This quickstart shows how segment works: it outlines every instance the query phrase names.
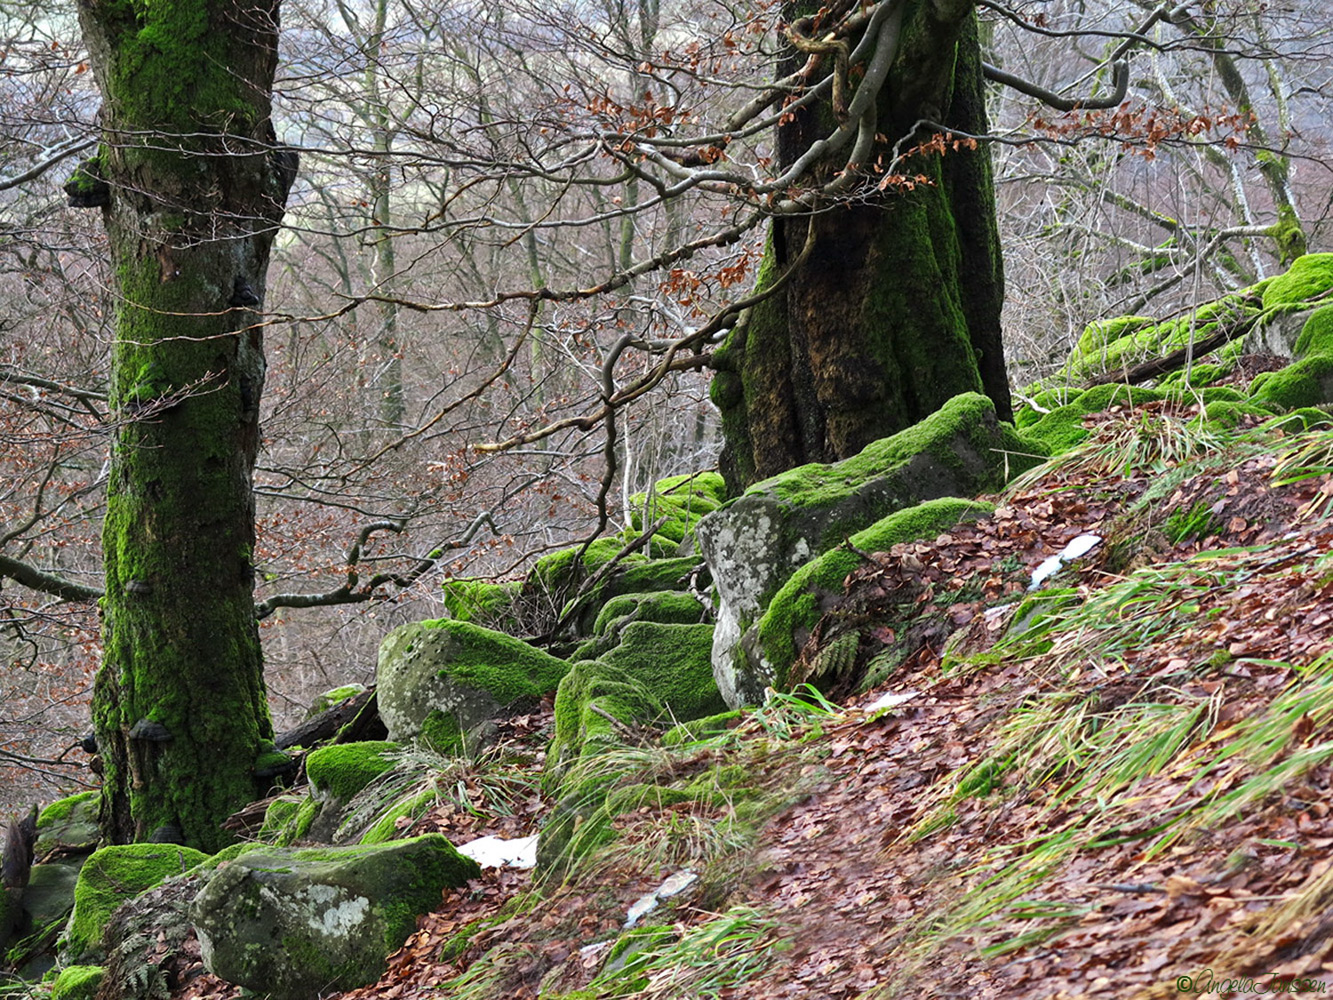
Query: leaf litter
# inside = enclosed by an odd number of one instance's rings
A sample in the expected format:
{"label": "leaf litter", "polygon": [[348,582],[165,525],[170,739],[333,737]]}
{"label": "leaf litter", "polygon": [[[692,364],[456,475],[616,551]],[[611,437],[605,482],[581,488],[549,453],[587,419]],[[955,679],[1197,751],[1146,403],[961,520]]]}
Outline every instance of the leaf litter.
{"label": "leaf litter", "polygon": [[[1162,459],[1141,446],[1156,420],[1178,435],[1191,412],[1157,404],[1090,418],[1094,436],[1073,461],[1054,461],[998,498],[994,513],[927,540],[869,555],[801,653],[806,668],[839,636],[856,635],[855,655],[840,676],[817,679],[847,707],[809,717],[776,746],[758,711],[727,738],[692,749],[694,768],[741,760],[756,788],[804,782],[797,800],[760,825],[747,850],[698,867],[709,887],[668,911],[676,941],[740,906],[776,920],[776,931],[755,939],[766,958],[746,982],[666,993],[648,976],[630,989],[601,989],[595,977],[631,903],[671,872],[634,863],[682,806],[644,807],[619,821],[618,858],[559,884],[534,882],[531,872],[497,868],[446,896],[391,961],[381,982],[344,995],[359,1000],[413,996],[536,998],[594,986],[587,996],[796,998],[1174,996],[1181,992],[1274,992],[1333,980],[1333,524],[1333,458],[1292,472],[1289,457],[1333,448],[1330,431],[1289,435],[1243,427],[1222,447]],[[413,830],[518,836],[538,830],[545,805],[534,800],[522,818],[432,814]],[[1037,595],[1024,594],[1034,567],[1087,533],[1106,540],[1058,572]],[[1024,602],[1047,592],[1044,611],[1015,629]],[[871,689],[855,694],[887,659],[894,665]],[[910,698],[870,711],[856,708],[897,693]],[[1136,435],[1136,465],[1115,448]],[[186,988],[178,996],[234,996]]]}

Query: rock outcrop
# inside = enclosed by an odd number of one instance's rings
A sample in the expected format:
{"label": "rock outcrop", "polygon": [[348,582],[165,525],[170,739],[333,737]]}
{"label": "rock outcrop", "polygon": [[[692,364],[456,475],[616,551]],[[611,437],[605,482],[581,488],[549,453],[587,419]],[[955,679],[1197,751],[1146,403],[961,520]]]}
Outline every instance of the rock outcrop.
{"label": "rock outcrop", "polygon": [[999,489],[1009,476],[1038,462],[1040,448],[997,420],[992,402],[980,394],[964,394],[949,401],[939,412],[908,430],[869,445],[858,456],[830,465],[807,465],[753,486],[734,503],[705,517],[696,530],[717,589],[718,603],[713,655],[714,676],[725,700],[730,707],[760,703],[776,677],[756,646],[756,624],[779,589],[800,566],[886,516],[932,498],[969,497]]}

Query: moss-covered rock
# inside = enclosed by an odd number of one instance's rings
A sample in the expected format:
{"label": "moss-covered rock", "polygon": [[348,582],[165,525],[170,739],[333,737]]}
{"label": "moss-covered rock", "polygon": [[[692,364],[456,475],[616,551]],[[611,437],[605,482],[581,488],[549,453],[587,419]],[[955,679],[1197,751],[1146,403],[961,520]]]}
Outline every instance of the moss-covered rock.
{"label": "moss-covered rock", "polygon": [[280,1000],[313,1000],[321,994],[374,982],[385,969],[386,959],[415,928],[416,917],[435,908],[445,887],[459,887],[480,874],[479,865],[458,853],[443,836],[432,834],[375,846],[295,850],[265,849],[248,853],[217,871],[196,898],[191,911],[207,967],[224,979]]}
{"label": "moss-covered rock", "polygon": [[624,671],[649,690],[677,722],[720,712],[724,707],[711,673],[711,657],[713,626],[705,624],[681,624],[638,621],[629,624],[622,630],[620,643],[602,657],[601,662],[612,668]]}
{"label": "moss-covered rock", "polygon": [[366,691],[366,685],[358,683],[348,683],[331,689],[322,693],[313,699],[304,717],[309,720]]}
{"label": "moss-covered rock", "polygon": [[67,960],[77,963],[100,957],[102,933],[112,912],[123,902],[155,886],[171,875],[180,874],[207,859],[208,855],[192,848],[167,844],[130,844],[104,847],[93,854],[80,870],[75,889],[73,914],[60,949]]}
{"label": "moss-covered rock", "polygon": [[1203,413],[1190,422],[1192,426],[1205,423],[1224,428],[1235,428],[1248,420],[1265,421],[1283,408],[1271,402],[1260,400],[1250,400],[1238,401],[1225,399],[1206,402]]}
{"label": "moss-covered rock", "polygon": [[706,616],[706,608],[693,594],[671,591],[650,592],[620,595],[609,600],[602,607],[593,626],[593,635],[568,658],[572,661],[596,659],[619,643],[621,630],[633,621],[646,621],[667,624],[700,624]]}
{"label": "moss-covered rock", "polygon": [[401,749],[399,743],[387,741],[369,741],[329,746],[312,752],[306,759],[306,773],[316,799],[331,798],[346,803],[374,779],[393,768],[394,762],[388,755]]}
{"label": "moss-covered rock", "polygon": [[1262,302],[1264,311],[1305,302],[1333,287],[1333,253],[1305,254],[1294,260],[1287,272],[1269,280],[1263,289]]}
{"label": "moss-covered rock", "polygon": [[1007,478],[1040,462],[1048,449],[997,421],[992,401],[978,393],[957,396],[927,420],[894,436],[872,443],[857,456],[831,465],[806,465],[754,486],[731,505],[704,518],[697,532],[719,596],[713,667],[720,688],[730,707],[758,703],[773,679],[754,651],[753,637],[742,641],[779,589],[800,566],[890,514],[936,497],[977,495],[1001,489]]}
{"label": "moss-covered rock", "polygon": [[1082,356],[1092,356],[1125,337],[1156,325],[1156,318],[1143,316],[1121,316],[1095,320],[1087,325],[1076,344],[1075,351]]}
{"label": "moss-covered rock", "polygon": [[1333,416],[1327,410],[1313,407],[1302,407],[1269,418],[1261,425],[1265,428],[1280,429],[1288,433],[1295,433],[1333,425]]}
{"label": "moss-covered rock", "polygon": [[699,624],[706,610],[693,594],[670,591],[655,591],[622,595],[609,600],[601,609],[594,625],[594,635],[605,636],[617,632],[632,621],[645,621],[666,624]]}
{"label": "moss-covered rock", "polygon": [[721,506],[725,499],[726,489],[722,476],[716,472],[702,472],[671,477],[658,481],[650,492],[634,494],[629,498],[631,523],[635,531],[642,532],[663,518],[667,519],[657,530],[657,534],[677,543],[684,542],[702,517]]}
{"label": "moss-covered rock", "polygon": [[434,787],[412,791],[395,799],[389,806],[384,809],[360,838],[360,844],[376,844],[395,839],[400,831],[400,820],[411,822],[421,817],[434,805],[439,801],[439,795]]}
{"label": "moss-covered rock", "polygon": [[1252,397],[1254,402],[1260,404],[1271,404],[1286,410],[1317,406],[1333,402],[1333,354],[1320,354],[1309,355],[1279,371],[1270,373],[1260,382],[1256,380],[1257,386]]}
{"label": "moss-covered rock", "polygon": [[1295,357],[1301,357],[1314,354],[1333,354],[1333,303],[1314,310],[1305,317],[1300,334],[1295,345]]}
{"label": "moss-covered rock", "polygon": [[[699,560],[691,556],[648,560],[619,565],[587,594],[577,600],[577,608],[566,607],[563,613],[576,612],[572,617],[575,634],[585,635],[593,629],[602,609],[615,598],[620,596],[678,590],[686,586],[700,566]],[[707,586],[708,578],[704,576],[696,582],[700,586]]]}
{"label": "moss-covered rock", "polygon": [[1160,379],[1157,384],[1159,388],[1172,390],[1183,389],[1187,382],[1186,376],[1188,375],[1188,385],[1196,388],[1206,387],[1230,374],[1234,369],[1234,362],[1221,362],[1215,363],[1204,363],[1191,365],[1188,370],[1183,368],[1169,374]]}
{"label": "moss-covered rock", "polygon": [[623,631],[620,643],[600,660],[577,662],[559,685],[555,705],[555,734],[548,752],[543,780],[549,790],[555,787],[572,761],[623,742],[623,732],[644,724],[685,721],[715,714],[726,708],[711,674],[712,626],[637,622],[630,623]]}
{"label": "moss-covered rock", "polygon": [[[575,546],[548,554],[537,560],[532,569],[526,582],[527,587],[539,586],[552,596],[557,607],[563,604],[571,588],[594,573],[618,554],[625,546],[625,540],[617,537],[595,539],[584,551],[581,560],[579,554],[583,547]],[[639,553],[630,553],[622,561],[631,563],[646,561],[647,557]]]}
{"label": "moss-covered rock", "polygon": [[798,569],[774,597],[758,623],[756,652],[764,669],[772,678],[775,690],[785,690],[788,671],[818,622],[833,600],[842,596],[844,579],[863,562],[858,552],[888,551],[894,544],[935,537],[966,517],[977,517],[994,510],[992,504],[954,498],[938,498],[892,514],[850,537],[848,545],[831,549]]}
{"label": "moss-covered rock", "polygon": [[67,917],[73,908],[75,892],[81,866],[77,864],[51,863],[35,865],[31,870],[28,883],[22,893],[22,907],[27,925],[35,928]]}
{"label": "moss-covered rock", "polygon": [[105,974],[104,967],[96,965],[72,965],[63,968],[51,987],[51,1000],[93,1000]]}
{"label": "moss-covered rock", "polygon": [[33,854],[39,858],[54,850],[65,852],[92,851],[96,847],[99,837],[98,821],[99,791],[90,790],[60,799],[46,806],[40,813],[37,820],[37,838]]}
{"label": "moss-covered rock", "polygon": [[1169,353],[1208,337],[1221,327],[1259,316],[1268,307],[1259,298],[1268,285],[1261,283],[1208,302],[1184,316],[1159,322],[1140,316],[1119,317],[1095,321],[1085,331],[1058,377],[1062,381],[1076,383],[1103,372],[1117,372],[1150,357]]}
{"label": "moss-covered rock", "polygon": [[745,714],[740,710],[730,710],[678,724],[662,735],[663,746],[676,747],[691,743],[704,741],[721,735],[734,727]]}
{"label": "moss-covered rock", "polygon": [[568,663],[511,636],[467,622],[444,619],[403,625],[390,633],[381,644],[377,671],[379,710],[392,739],[402,741],[420,737],[441,753],[460,754],[485,743],[490,737],[489,720],[529,711],[546,692],[553,691],[568,668]]}
{"label": "moss-covered rock", "polygon": [[444,604],[449,617],[455,620],[469,622],[501,631],[510,631],[518,628],[518,620],[514,610],[515,603],[520,597],[524,585],[519,581],[497,582],[474,578],[447,580],[443,585]]}

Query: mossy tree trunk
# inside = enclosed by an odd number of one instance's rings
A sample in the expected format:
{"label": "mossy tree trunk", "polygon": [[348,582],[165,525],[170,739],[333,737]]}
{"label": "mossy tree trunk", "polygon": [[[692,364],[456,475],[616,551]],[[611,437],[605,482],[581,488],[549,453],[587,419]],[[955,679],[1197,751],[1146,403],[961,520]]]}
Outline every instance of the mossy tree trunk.
{"label": "mossy tree trunk", "polygon": [[[780,291],[751,310],[718,353],[712,398],[722,411],[726,441],[722,469],[732,491],[801,464],[839,460],[930,415],[952,396],[967,391],[986,391],[1005,420],[1012,416],[999,327],[1003,282],[990,156],[986,146],[911,157],[900,172],[929,179],[910,190],[834,207],[812,216],[775,219],[759,278],[760,285],[773,280],[799,254],[813,225],[817,238],[811,258]],[[901,45],[877,103],[880,135],[909,148],[931,137],[918,123],[925,119],[975,136],[986,132],[981,63],[973,5],[955,0],[908,0]],[[828,104],[804,109],[780,130],[779,155],[788,165],[835,126]]]}
{"label": "mossy tree trunk", "polygon": [[104,658],[94,686],[94,722],[105,771],[101,826],[110,841],[170,840],[212,851],[229,841],[220,820],[262,791],[252,774],[257,756],[272,746],[253,596],[254,518],[252,472],[259,439],[258,409],[265,369],[259,316],[270,249],[295,169],[294,157],[275,150],[269,102],[276,59],[278,0],[80,0],[80,18],[103,100],[103,142],[96,166],[111,188],[103,213],[118,294],[110,387],[114,429],[103,540],[106,577],[103,626]]}

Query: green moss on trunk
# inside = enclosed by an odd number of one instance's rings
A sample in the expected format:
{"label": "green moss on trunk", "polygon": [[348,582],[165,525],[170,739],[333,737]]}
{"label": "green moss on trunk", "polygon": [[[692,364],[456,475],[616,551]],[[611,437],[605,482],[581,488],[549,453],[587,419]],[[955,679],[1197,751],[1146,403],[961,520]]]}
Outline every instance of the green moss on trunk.
{"label": "green moss on trunk", "polygon": [[[1012,419],[999,324],[1003,283],[989,151],[949,145],[948,152],[910,156],[901,171],[919,179],[910,188],[824,211],[810,218],[776,219],[758,279],[759,289],[772,282],[796,259],[814,226],[815,251],[779,292],[750,310],[720,350],[712,398],[722,411],[726,448],[720,465],[732,492],[806,462],[834,462],[923,419],[957,394],[980,390],[991,396],[1002,419]],[[919,120],[934,120],[975,135],[986,131],[975,17],[967,4],[907,3],[901,49],[880,99],[879,131],[889,142],[876,153],[888,161],[889,147],[903,140],[904,149],[930,140],[928,132],[915,134]],[[795,113],[778,138],[781,158],[789,164],[834,127],[828,108],[816,105]]]}
{"label": "green moss on trunk", "polygon": [[117,299],[109,401],[115,418],[105,524],[104,661],[95,685],[94,719],[106,769],[102,818],[105,837],[114,842],[166,838],[214,851],[229,841],[219,822],[260,791],[251,771],[271,734],[252,596],[254,532],[252,471],[259,440],[258,412],[264,377],[262,337],[253,308],[262,301],[269,252],[295,166],[274,149],[268,108],[276,59],[277,2],[109,0],[78,7],[103,102],[102,122],[109,137],[98,165],[111,191],[103,215],[109,239]]}

